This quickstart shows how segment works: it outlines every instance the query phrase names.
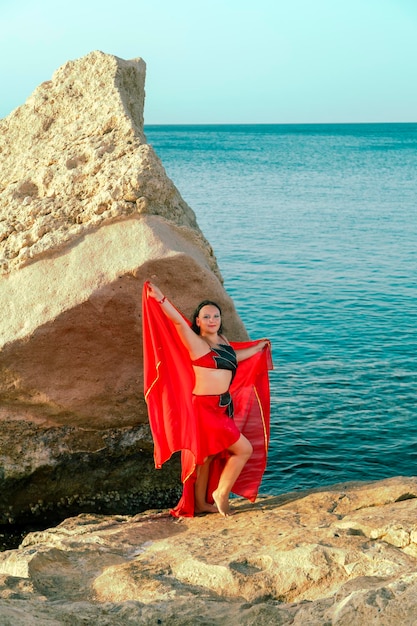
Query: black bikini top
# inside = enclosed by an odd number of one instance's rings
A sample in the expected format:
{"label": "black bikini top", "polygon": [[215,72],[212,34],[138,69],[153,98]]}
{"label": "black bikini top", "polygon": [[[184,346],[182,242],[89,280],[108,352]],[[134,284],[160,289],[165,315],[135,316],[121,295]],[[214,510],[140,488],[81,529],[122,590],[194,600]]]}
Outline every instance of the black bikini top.
{"label": "black bikini top", "polygon": [[192,361],[192,365],[214,369],[220,369],[232,371],[232,380],[236,372],[237,366],[237,359],[235,351],[232,346],[225,344],[218,344],[207,353],[197,359]]}

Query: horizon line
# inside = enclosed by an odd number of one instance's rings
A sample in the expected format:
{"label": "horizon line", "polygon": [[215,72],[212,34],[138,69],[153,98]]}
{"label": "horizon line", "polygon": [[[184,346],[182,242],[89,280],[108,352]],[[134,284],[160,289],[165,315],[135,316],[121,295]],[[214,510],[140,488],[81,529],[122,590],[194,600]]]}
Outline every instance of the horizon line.
{"label": "horizon line", "polygon": [[392,121],[376,122],[363,121],[359,122],[147,122],[149,123],[144,122],[144,126],[319,126],[352,125],[410,125],[417,124],[417,121]]}

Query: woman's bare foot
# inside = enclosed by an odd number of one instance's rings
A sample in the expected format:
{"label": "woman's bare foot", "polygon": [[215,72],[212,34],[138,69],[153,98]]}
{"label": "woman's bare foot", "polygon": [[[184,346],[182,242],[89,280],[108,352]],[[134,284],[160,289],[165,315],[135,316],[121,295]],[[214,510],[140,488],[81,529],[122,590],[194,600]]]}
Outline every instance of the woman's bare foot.
{"label": "woman's bare foot", "polygon": [[232,515],[229,505],[229,500],[228,495],[223,495],[217,492],[219,490],[215,490],[212,495],[215,503],[217,507],[219,513],[225,517]]}
{"label": "woman's bare foot", "polygon": [[205,502],[200,506],[195,505],[195,515],[206,513],[218,513],[219,511],[216,505]]}

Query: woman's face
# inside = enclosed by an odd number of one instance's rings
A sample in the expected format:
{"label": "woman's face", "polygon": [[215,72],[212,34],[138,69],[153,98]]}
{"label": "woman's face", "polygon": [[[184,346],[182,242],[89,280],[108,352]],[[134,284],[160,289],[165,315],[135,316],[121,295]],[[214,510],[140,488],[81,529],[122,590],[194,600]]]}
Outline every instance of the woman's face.
{"label": "woman's face", "polygon": [[200,333],[209,333],[218,332],[221,324],[221,315],[219,309],[213,305],[206,305],[202,307],[196,320],[197,325],[200,329]]}

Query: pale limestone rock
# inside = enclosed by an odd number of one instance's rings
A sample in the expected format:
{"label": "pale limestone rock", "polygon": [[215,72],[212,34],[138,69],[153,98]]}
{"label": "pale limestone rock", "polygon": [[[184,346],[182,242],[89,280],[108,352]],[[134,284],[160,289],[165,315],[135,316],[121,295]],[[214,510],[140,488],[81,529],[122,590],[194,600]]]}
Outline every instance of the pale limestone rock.
{"label": "pale limestone rock", "polygon": [[[204,240],[198,229],[193,211],[184,202],[173,184],[167,177],[160,161],[146,141],[143,131],[145,64],[141,59],[127,61],[99,52],[94,52],[81,59],[69,62],[56,71],[51,80],[41,84],[23,105],[0,123],[0,151],[2,162],[0,177],[0,250],[3,272],[8,272],[45,254],[50,255],[104,223],[142,214],[159,214],[177,225],[191,228]],[[207,260],[216,269],[208,251]]]}
{"label": "pale limestone rock", "polygon": [[[29,534],[18,549],[0,553],[0,614],[18,626],[57,623],[108,625],[165,623],[171,626],[202,624],[239,626],[281,624],[303,626],[370,626],[414,626],[417,612],[417,558],[407,550],[416,539],[410,530],[415,512],[417,478],[398,478],[373,483],[336,485],[320,491],[262,498],[254,506],[240,499],[235,500],[235,515],[226,519],[216,514],[175,521],[166,511],[152,511],[134,516],[110,517],[87,515],[69,519],[54,528]],[[381,527],[402,531],[410,538],[408,543],[387,540],[391,534],[381,535]],[[345,513],[335,513],[336,505],[344,500]]]}
{"label": "pale limestone rock", "polygon": [[177,462],[156,473],[153,468],[152,446],[143,394],[141,315],[141,291],[144,280],[152,278],[186,315],[190,315],[198,302],[207,297],[218,301],[222,306],[229,337],[238,340],[248,336],[229,296],[223,290],[221,275],[212,249],[199,229],[193,210],[184,202],[143,133],[143,115],[145,64],[141,59],[127,61],[95,51],[81,59],[67,63],[35,90],[26,103],[0,122],[0,248],[2,316],[0,322],[0,461],[4,469],[0,482],[0,523],[28,520],[32,516],[73,514],[81,511],[130,512],[174,502],[179,493]]}

